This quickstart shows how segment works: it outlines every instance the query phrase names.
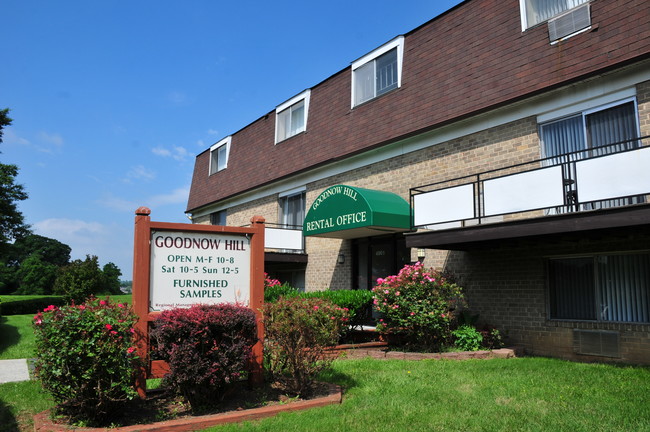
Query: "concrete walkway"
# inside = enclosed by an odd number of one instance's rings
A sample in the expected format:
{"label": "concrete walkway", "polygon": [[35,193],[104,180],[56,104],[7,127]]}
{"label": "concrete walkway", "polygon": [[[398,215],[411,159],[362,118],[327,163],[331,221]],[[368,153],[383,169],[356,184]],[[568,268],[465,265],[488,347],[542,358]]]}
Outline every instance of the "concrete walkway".
{"label": "concrete walkway", "polygon": [[0,360],[0,384],[2,383],[24,381],[30,380],[29,368],[27,359],[12,359],[8,360]]}

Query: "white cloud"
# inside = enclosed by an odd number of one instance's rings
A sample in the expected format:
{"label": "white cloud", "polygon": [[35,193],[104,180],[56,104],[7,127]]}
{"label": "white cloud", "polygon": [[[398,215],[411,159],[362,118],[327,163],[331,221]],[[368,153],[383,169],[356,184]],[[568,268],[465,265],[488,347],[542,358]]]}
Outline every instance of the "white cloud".
{"label": "white cloud", "polygon": [[219,131],[217,130],[212,129],[208,129],[207,133],[210,135],[219,135]]}
{"label": "white cloud", "polygon": [[151,181],[155,179],[156,175],[154,171],[146,168],[142,165],[138,165],[131,168],[127,174],[127,181],[129,182],[132,180],[138,180]]}
{"label": "white cloud", "polygon": [[52,144],[58,147],[59,147],[63,146],[64,142],[63,138],[58,134],[54,133],[49,133],[41,131],[39,134],[39,138],[43,141],[49,144]]}
{"label": "white cloud", "polygon": [[34,233],[55,239],[71,247],[71,259],[85,259],[86,255],[94,255],[98,257],[101,265],[110,262],[115,263],[123,273],[123,279],[130,279],[132,267],[133,236],[131,226],[126,227],[120,224],[114,223],[107,225],[98,222],[61,218],[49,218],[33,224]]}
{"label": "white cloud", "polygon": [[167,96],[168,100],[174,104],[180,105],[185,104],[189,101],[188,100],[187,94],[181,91],[171,91]]}
{"label": "white cloud", "polygon": [[189,187],[184,187],[182,188],[178,188],[166,194],[161,194],[153,196],[148,200],[151,208],[158,207],[168,205],[178,204],[182,204],[186,203],[189,195]]}
{"label": "white cloud", "polygon": [[105,194],[101,199],[97,201],[102,206],[114,211],[123,212],[134,212],[140,205],[134,202],[114,196],[110,194]]}
{"label": "white cloud", "polygon": [[152,153],[158,156],[165,157],[170,157],[178,161],[185,161],[191,155],[184,147],[178,146],[173,146],[172,149],[162,148],[164,147],[158,147],[152,148]]}
{"label": "white cloud", "polygon": [[158,156],[166,157],[170,157],[172,154],[170,150],[160,147],[156,147],[152,149],[152,153],[153,153]]}
{"label": "white cloud", "polygon": [[34,224],[34,228],[42,235],[48,236],[54,233],[61,234],[67,237],[78,235],[82,235],[85,233],[91,233],[95,234],[105,232],[105,229],[103,225],[97,222],[88,222],[79,220],[60,218],[51,218],[40,221]]}
{"label": "white cloud", "polygon": [[17,135],[11,127],[7,127],[7,128],[3,130],[3,143],[9,145],[13,145],[30,146],[31,142],[24,138]]}
{"label": "white cloud", "polygon": [[40,152],[52,154],[61,150],[64,144],[64,139],[59,133],[50,133],[42,131],[37,133],[33,141],[18,135],[16,133],[10,126],[3,131],[3,143],[9,145],[15,145],[31,147]]}

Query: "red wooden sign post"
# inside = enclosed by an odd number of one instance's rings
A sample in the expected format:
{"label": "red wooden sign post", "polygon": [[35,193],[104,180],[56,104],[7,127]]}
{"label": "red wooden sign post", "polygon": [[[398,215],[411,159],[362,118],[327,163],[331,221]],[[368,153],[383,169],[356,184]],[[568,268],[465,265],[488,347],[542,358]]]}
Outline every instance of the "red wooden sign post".
{"label": "red wooden sign post", "polygon": [[[263,326],[261,315],[264,293],[264,241],[265,219],[260,216],[252,217],[250,227],[230,227],[209,225],[154,222],[150,220],[150,210],[144,206],[136,209],[134,241],[133,292],[133,307],[139,319],[136,329],[138,355],[146,361],[136,380],[136,387],[141,398],[146,398],[146,379],[162,377],[169,369],[164,361],[150,361],[149,331],[151,323],[162,310],[174,307],[182,307],[197,303],[213,303],[233,301],[247,304],[256,313],[258,341],[253,348],[253,357],[249,376],[252,384],[260,384],[263,379]],[[240,286],[247,283],[250,287],[248,292]]]}

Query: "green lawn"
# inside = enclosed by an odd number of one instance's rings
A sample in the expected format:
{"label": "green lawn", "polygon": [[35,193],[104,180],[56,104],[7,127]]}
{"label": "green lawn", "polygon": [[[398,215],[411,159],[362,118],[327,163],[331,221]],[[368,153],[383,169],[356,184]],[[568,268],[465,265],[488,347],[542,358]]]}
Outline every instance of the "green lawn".
{"label": "green lawn", "polygon": [[34,314],[26,315],[13,315],[0,317],[0,360],[7,359],[34,358],[35,338],[31,325]]}
{"label": "green lawn", "polygon": [[343,404],[302,412],[288,413],[258,422],[210,428],[210,432],[243,431],[311,431],[316,430],[357,432],[376,431],[558,431],[577,432],[650,431],[650,369],[593,364],[582,364],[542,358],[453,361],[404,361],[360,360],[336,361],[329,379],[344,385],[346,389]]}
{"label": "green lawn", "polygon": [[[456,361],[342,360],[334,362],[332,371],[325,375],[324,379],[344,385],[345,391],[342,404],[300,412],[286,413],[261,421],[205,429],[211,432],[242,431],[311,431],[318,430],[355,432],[378,431],[496,431],[639,432],[650,431],[650,368],[576,363],[544,358],[502,359]],[[27,430],[32,415],[50,407],[52,403],[45,393],[39,390],[38,382],[0,384],[0,425],[19,423],[21,430]]]}
{"label": "green lawn", "polygon": [[33,430],[33,416],[36,414],[52,407],[53,403],[51,399],[43,390],[39,381],[27,381],[20,382],[0,384],[0,432],[8,432]]}

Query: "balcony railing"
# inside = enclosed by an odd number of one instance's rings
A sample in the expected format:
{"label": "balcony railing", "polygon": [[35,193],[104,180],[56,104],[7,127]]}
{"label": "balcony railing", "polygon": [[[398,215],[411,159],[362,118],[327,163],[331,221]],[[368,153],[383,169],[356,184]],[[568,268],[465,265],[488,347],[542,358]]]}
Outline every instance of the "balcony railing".
{"label": "balcony railing", "polygon": [[410,189],[412,223],[415,228],[444,229],[511,220],[632,205],[646,202],[646,195],[650,194],[650,137],[646,136],[612,144],[540,159],[417,187]]}
{"label": "balcony railing", "polygon": [[302,226],[267,223],[265,231],[265,249],[271,250],[276,252],[291,253],[304,253],[305,247]]}

